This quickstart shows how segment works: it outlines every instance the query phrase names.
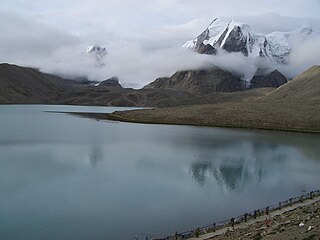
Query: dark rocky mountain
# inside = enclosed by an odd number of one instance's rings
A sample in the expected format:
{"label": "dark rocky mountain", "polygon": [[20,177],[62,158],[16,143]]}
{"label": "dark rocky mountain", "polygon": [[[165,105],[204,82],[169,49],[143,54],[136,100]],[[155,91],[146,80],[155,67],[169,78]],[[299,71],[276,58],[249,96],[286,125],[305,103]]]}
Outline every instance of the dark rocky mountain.
{"label": "dark rocky mountain", "polygon": [[168,89],[144,89],[138,90],[127,88],[122,88],[117,79],[112,78],[95,85],[61,78],[61,77],[43,73],[36,69],[7,64],[0,64],[0,103],[31,104],[64,104],[118,106],[172,106],[197,103],[206,103],[206,99],[201,99],[188,92]]}
{"label": "dark rocky mountain", "polygon": [[281,73],[277,70],[275,70],[270,73],[266,74],[261,73],[261,74],[258,73],[252,78],[250,84],[251,82],[250,88],[257,88],[268,87],[272,87],[276,88],[288,82],[287,78]]}
{"label": "dark rocky mountain", "polygon": [[[149,84],[142,89],[122,88],[117,78],[111,78],[94,85],[67,79],[41,72],[35,69],[6,64],[0,64],[0,103],[41,104],[64,104],[87,105],[122,106],[156,106],[160,107],[225,102],[236,99],[238,100],[250,96],[260,97],[267,91],[263,88],[261,90],[240,91],[245,89],[241,80],[230,73],[217,68],[213,68],[208,70],[188,71],[177,72],[169,78],[160,78]],[[274,86],[279,84],[277,78],[281,79],[281,74],[273,71],[270,75],[264,76],[266,85]],[[310,87],[310,93],[314,89]]]}
{"label": "dark rocky mountain", "polygon": [[80,84],[74,81],[69,80],[58,77],[53,75],[42,73],[35,69],[23,67],[7,64],[0,64],[0,95],[2,102],[9,103],[45,103],[54,102],[58,100],[65,92]]}
{"label": "dark rocky mountain", "polygon": [[210,45],[211,44],[205,44],[201,43],[199,44],[201,45],[197,46],[196,51],[201,54],[213,55],[217,54],[217,49]]}
{"label": "dark rocky mountain", "polygon": [[105,80],[97,84],[96,85],[96,86],[101,87],[119,88],[121,89],[122,87],[117,77],[112,77],[112,78]]}
{"label": "dark rocky mountain", "polygon": [[153,82],[145,86],[144,89],[165,89],[180,90],[189,92],[195,94],[206,94],[216,92],[227,92],[240,91],[245,89],[242,79],[236,77],[232,74],[217,67],[212,67],[214,68],[203,70],[181,71],[174,74],[169,78],[158,78]]}

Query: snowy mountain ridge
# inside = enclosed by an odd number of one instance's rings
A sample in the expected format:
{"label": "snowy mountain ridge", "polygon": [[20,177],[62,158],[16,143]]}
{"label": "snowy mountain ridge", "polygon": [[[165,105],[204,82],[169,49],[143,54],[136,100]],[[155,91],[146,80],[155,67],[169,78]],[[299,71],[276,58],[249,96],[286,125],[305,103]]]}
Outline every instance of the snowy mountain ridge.
{"label": "snowy mountain ridge", "polygon": [[92,46],[88,46],[86,50],[86,53],[89,54],[93,55],[100,59],[104,57],[108,54],[106,48],[104,47],[99,46],[101,45],[90,45]]}
{"label": "snowy mountain ridge", "polygon": [[94,45],[88,46],[85,52],[85,54],[89,56],[94,58],[96,67],[100,67],[105,66],[104,62],[104,58],[108,55],[108,53],[105,47],[100,47],[102,46],[96,44]]}
{"label": "snowy mountain ridge", "polygon": [[293,45],[304,41],[316,33],[310,28],[303,28],[288,32],[273,32],[265,35],[254,33],[251,29],[249,25],[229,19],[216,18],[211,23],[199,36],[192,40],[186,42],[183,46],[183,48],[190,49],[199,53],[212,54],[218,50],[222,49],[228,52],[241,52],[243,55],[251,57],[263,57],[270,61],[283,64],[288,63],[290,53],[293,49]]}

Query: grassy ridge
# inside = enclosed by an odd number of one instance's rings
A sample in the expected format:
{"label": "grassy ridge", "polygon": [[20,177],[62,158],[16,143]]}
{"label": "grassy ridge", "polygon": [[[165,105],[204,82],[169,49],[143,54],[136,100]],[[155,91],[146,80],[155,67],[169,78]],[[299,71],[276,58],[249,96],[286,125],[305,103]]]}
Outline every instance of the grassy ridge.
{"label": "grassy ridge", "polygon": [[320,124],[319,107],[315,106],[301,106],[293,104],[291,105],[286,104],[274,106],[262,103],[238,103],[233,102],[227,103],[188,106],[182,107],[165,108],[150,110],[140,110],[117,112],[111,114],[105,115],[105,118],[112,120],[146,123],[165,124],[193,125],[200,126],[225,127],[262,129],[271,130],[279,130],[320,133]]}
{"label": "grassy ridge", "polygon": [[155,109],[149,110],[139,110],[133,111],[115,112],[104,117],[109,119],[132,122],[150,123],[173,124],[224,127],[247,128],[275,130],[279,130],[309,132],[320,133],[320,66],[314,66],[306,71],[290,82],[275,90],[260,96],[251,94],[246,91],[237,93],[241,95],[246,94],[244,98],[234,97],[238,95],[233,94],[234,100],[219,102],[212,104],[206,104]]}

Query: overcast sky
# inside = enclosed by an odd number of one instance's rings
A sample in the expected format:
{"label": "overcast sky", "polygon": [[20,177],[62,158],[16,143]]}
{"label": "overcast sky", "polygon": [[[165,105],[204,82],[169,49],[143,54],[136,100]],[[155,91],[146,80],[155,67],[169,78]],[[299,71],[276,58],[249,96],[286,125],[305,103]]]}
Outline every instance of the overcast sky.
{"label": "overcast sky", "polygon": [[[320,31],[320,0],[225,0],[221,1],[211,0],[95,0],[88,1],[70,0],[2,0],[0,4],[0,62],[6,62],[37,67],[49,72],[64,72],[72,74],[78,73],[90,75],[89,77],[101,80],[115,74],[122,75],[123,81],[134,84],[138,82],[142,83],[151,82],[153,78],[171,74],[176,70],[189,67],[193,64],[191,60],[184,60],[188,56],[183,55],[182,58],[174,59],[175,53],[171,49],[177,49],[186,41],[194,38],[205,29],[212,19],[219,17],[230,17],[249,24],[254,31],[264,33],[275,31],[288,31],[299,27],[308,26]],[[77,55],[84,50],[86,46],[96,43],[106,47],[110,55],[115,54],[112,66],[102,71],[84,67],[86,62],[77,62]]]}

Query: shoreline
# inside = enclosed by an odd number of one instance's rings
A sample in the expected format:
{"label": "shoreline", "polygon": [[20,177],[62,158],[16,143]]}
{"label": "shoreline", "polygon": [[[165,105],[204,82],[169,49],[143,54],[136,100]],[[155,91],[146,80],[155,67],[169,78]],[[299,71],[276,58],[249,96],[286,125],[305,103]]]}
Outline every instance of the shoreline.
{"label": "shoreline", "polygon": [[[260,127],[235,125],[220,124],[215,125],[211,124],[204,124],[192,122],[188,123],[170,122],[159,121],[136,119],[132,119],[119,116],[113,113],[101,113],[79,112],[64,112],[50,111],[46,112],[53,113],[61,113],[75,115],[93,119],[100,120],[131,123],[142,124],[150,124],[163,125],[192,126],[201,127],[224,128],[234,129],[247,130],[254,130],[287,132],[297,133],[314,134],[320,134],[320,130],[313,130],[293,129]],[[130,111],[135,111],[134,109]]]}
{"label": "shoreline", "polygon": [[[320,205],[320,196],[312,200],[307,200],[303,203],[297,204],[291,207],[288,207],[282,210],[276,210],[272,212],[267,216],[262,216],[256,219],[247,222],[241,223],[233,228],[229,226],[221,229],[221,230],[214,233],[210,233],[202,235],[197,238],[189,238],[189,240],[201,240],[224,239],[234,239],[234,237],[239,238],[242,234],[242,239],[258,239],[269,238],[274,239],[273,235],[277,235],[277,239],[291,239],[292,236],[295,239],[314,239],[312,236],[319,236],[319,229],[314,223],[320,224],[320,219],[309,216],[313,213],[307,208],[318,208]],[[287,236],[279,236],[284,234],[286,228],[292,227],[300,230],[300,234],[305,235],[303,238],[297,236],[294,232],[286,233],[286,235],[292,235],[291,237]],[[294,218],[290,218],[293,215],[299,216],[298,217],[296,222]],[[305,213],[306,217],[301,214],[301,209]],[[311,223],[308,221],[317,219]],[[315,232],[310,230],[314,230],[318,231],[315,235]],[[311,235],[307,236],[308,232]]]}
{"label": "shoreline", "polygon": [[[320,130],[311,130],[295,129],[275,128],[261,127],[234,125],[220,124],[214,125],[210,124],[192,123],[167,122],[157,121],[150,121],[131,119],[121,117],[112,113],[110,114],[105,114],[105,118],[95,118],[99,116],[91,116],[94,118],[101,120],[106,120],[124,122],[143,124],[156,124],[167,125],[188,126],[206,127],[219,128],[224,128],[250,130],[256,130],[273,131],[290,132],[301,133],[316,134],[320,134]],[[85,113],[84,117],[86,115],[90,117],[90,113]],[[82,115],[81,113],[77,113],[77,114]]]}
{"label": "shoreline", "polygon": [[[173,235],[161,238],[155,238],[155,240],[174,240],[178,239],[199,240],[208,240],[215,239],[219,240],[236,239],[265,239],[265,237],[269,239],[314,239],[312,237],[316,230],[318,236],[320,236],[320,190],[317,190],[286,201],[260,209],[254,211],[231,219],[216,223],[210,225],[181,233],[177,233]],[[285,229],[289,227],[294,230],[284,233],[292,238],[283,236]],[[310,233],[308,238],[299,238],[295,234],[309,235],[306,233]],[[273,238],[276,234],[277,238]],[[307,231],[304,230],[307,226]]]}

